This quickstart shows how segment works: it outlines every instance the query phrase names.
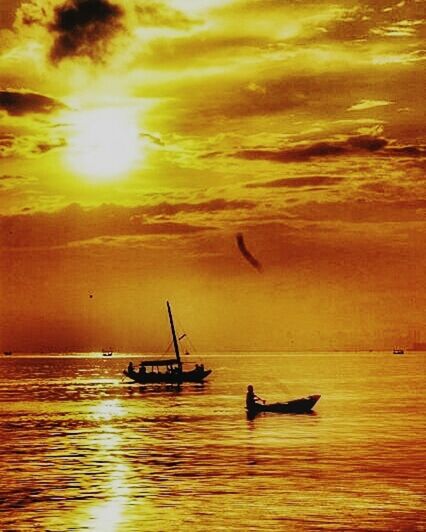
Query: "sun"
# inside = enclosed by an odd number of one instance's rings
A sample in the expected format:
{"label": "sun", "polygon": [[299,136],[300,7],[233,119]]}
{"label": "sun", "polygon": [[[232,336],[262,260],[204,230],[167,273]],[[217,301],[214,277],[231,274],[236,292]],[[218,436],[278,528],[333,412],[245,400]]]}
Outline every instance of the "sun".
{"label": "sun", "polygon": [[140,150],[141,145],[138,129],[134,115],[129,109],[108,108],[77,112],[71,117],[71,129],[67,155],[68,163],[75,172],[86,177],[92,181],[98,182],[111,181],[125,177],[136,164],[141,155]]}

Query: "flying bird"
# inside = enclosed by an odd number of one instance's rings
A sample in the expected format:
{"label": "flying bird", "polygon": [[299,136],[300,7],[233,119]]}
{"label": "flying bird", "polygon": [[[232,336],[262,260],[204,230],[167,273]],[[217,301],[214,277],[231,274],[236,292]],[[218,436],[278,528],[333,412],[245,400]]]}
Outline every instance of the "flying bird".
{"label": "flying bird", "polygon": [[237,233],[236,237],[237,245],[241,253],[244,257],[258,272],[262,272],[262,266],[260,262],[249,252],[245,244],[243,234],[241,233]]}

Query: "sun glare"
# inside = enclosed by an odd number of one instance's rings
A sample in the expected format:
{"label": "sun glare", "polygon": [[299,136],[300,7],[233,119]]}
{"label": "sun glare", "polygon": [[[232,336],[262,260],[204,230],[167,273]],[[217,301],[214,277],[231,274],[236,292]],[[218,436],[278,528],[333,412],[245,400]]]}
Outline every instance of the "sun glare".
{"label": "sun glare", "polygon": [[72,118],[72,132],[69,140],[68,159],[69,164],[75,172],[97,182],[110,181],[122,178],[134,167],[139,156],[140,145],[138,128],[134,117],[129,110],[117,109],[98,109],[76,113]]}

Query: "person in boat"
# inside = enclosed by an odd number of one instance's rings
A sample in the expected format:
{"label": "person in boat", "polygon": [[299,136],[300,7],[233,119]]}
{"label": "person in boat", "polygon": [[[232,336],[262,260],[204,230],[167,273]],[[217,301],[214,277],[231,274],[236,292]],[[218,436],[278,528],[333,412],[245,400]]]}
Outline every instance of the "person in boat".
{"label": "person in boat", "polygon": [[128,365],[127,371],[129,372],[127,373],[133,373],[134,371],[134,366],[132,361],[130,361]]}
{"label": "person in boat", "polygon": [[145,375],[147,370],[146,371],[146,366],[145,366],[142,364],[140,364],[139,373],[141,375]]}
{"label": "person in boat", "polygon": [[249,411],[254,409],[259,402],[262,402],[264,405],[266,401],[257,396],[254,392],[253,386],[252,385],[248,385],[247,389],[246,400],[246,407]]}

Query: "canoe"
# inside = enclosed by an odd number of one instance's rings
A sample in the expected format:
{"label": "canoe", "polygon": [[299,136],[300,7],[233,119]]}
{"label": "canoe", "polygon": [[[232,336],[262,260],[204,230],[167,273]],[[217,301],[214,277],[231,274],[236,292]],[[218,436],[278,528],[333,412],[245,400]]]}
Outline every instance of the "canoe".
{"label": "canoe", "polygon": [[289,413],[306,413],[310,412],[321,396],[319,395],[311,395],[307,397],[289,401],[280,403],[262,404],[256,403],[253,409],[250,409],[248,412],[255,415],[262,412]]}

